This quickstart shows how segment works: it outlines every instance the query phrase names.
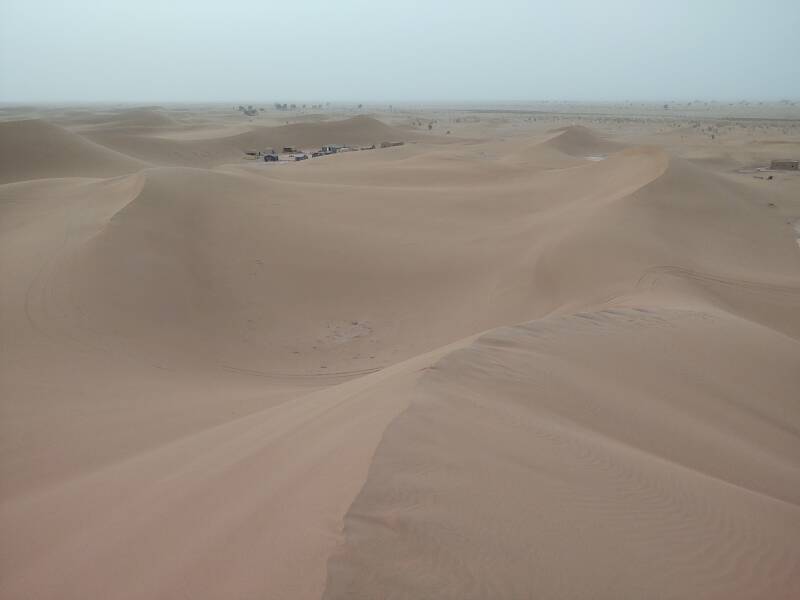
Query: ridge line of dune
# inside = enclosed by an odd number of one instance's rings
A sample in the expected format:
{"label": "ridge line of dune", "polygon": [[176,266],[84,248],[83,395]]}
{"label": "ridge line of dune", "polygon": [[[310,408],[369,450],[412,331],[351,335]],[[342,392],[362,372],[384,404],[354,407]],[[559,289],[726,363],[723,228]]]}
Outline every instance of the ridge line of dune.
{"label": "ridge line of dune", "polygon": [[[474,345],[494,346],[492,337],[502,331],[525,330],[538,324],[551,324],[566,323],[575,318],[590,319],[594,316],[609,315],[617,316],[623,311],[631,311],[657,315],[661,311],[690,317],[718,315],[765,329],[772,334],[780,335],[792,343],[797,344],[800,352],[800,341],[763,324],[717,307],[694,309],[676,306],[662,305],[658,307],[630,304],[622,306],[601,306],[588,310],[582,310],[566,313],[551,313],[538,318],[516,323],[500,325],[449,344],[428,354],[438,354],[437,358],[424,370],[435,371],[438,366],[458,353],[468,351]],[[577,421],[569,420],[573,427],[605,439],[608,443],[623,446],[647,456],[739,489],[800,509],[800,501],[796,502],[775,496],[764,491],[751,488],[702,470],[666,456],[646,449],[629,441],[621,440],[601,431],[589,427]],[[792,429],[791,434],[800,436],[800,431]],[[505,351],[511,350],[502,346]]]}
{"label": "ridge line of dune", "polygon": [[[683,414],[683,399],[649,395],[635,385],[636,375],[616,393],[634,396],[629,403],[609,404],[610,416],[595,423],[591,389],[572,388],[560,370],[546,387],[548,371],[569,360],[557,342],[602,344],[604,337],[594,329],[607,327],[619,342],[633,336],[657,349],[678,330],[685,340],[704,339],[696,327],[745,335],[755,324],[734,315],[718,315],[679,308],[629,307],[550,317],[495,329],[476,337],[471,344],[440,357],[420,379],[406,411],[386,427],[364,486],[346,514],[346,541],[330,558],[324,599],[380,597],[391,588],[398,598],[416,598],[423,588],[438,597],[512,597],[538,583],[554,594],[566,573],[581,572],[583,561],[559,563],[560,552],[548,553],[548,546],[566,535],[576,544],[585,526],[621,528],[621,546],[612,550],[590,535],[588,560],[611,559],[613,567],[591,572],[588,583],[576,583],[573,589],[596,590],[617,582],[621,574],[614,555],[630,556],[628,545],[670,544],[689,549],[711,534],[716,543],[700,562],[689,560],[687,589],[756,585],[761,589],[783,590],[796,576],[788,569],[793,554],[787,540],[773,538],[780,523],[800,527],[800,503],[774,494],[775,488],[794,495],[781,473],[791,473],[794,466],[772,448],[750,455],[734,482],[723,474],[732,472],[723,449],[743,458],[758,438],[740,440],[733,421],[721,425],[699,418],[702,430],[687,432],[685,443],[709,445],[710,458],[690,454],[695,465],[681,461],[682,451],[662,439],[643,446],[636,442],[645,434],[624,434],[610,421],[623,405],[634,411],[637,391],[652,404],[636,418],[662,438],[679,425],[707,415],[702,407]],[[547,392],[563,383],[567,389],[587,395],[583,403],[562,405]],[[514,571],[512,556],[541,571],[535,577],[527,570]],[[617,387],[600,379],[606,401]],[[657,589],[663,584],[641,580],[638,590]],[[719,498],[729,499],[731,507],[717,516]],[[533,437],[538,453],[520,454]],[[517,387],[513,382],[529,378],[540,385]],[[571,470],[592,472],[588,484]],[[679,419],[665,428],[659,422],[659,416]],[[775,340],[772,331],[764,327],[759,339]],[[763,475],[754,470],[763,460],[771,472]],[[405,568],[414,570],[416,579],[403,579]],[[765,518],[759,526],[741,514]],[[736,567],[737,584],[724,576]],[[639,582],[637,573],[624,575],[625,581]],[[792,339],[778,342],[784,355]],[[574,367],[586,366],[589,350]],[[753,431],[771,431],[755,421]],[[506,448],[505,434],[518,444]],[[497,578],[497,568],[509,569],[504,577]],[[673,582],[675,573],[658,574]],[[695,323],[683,321],[683,317],[699,318]],[[638,351],[634,343],[625,352]]]}
{"label": "ridge line of dune", "polygon": [[[340,382],[324,388],[310,391],[289,401],[297,406],[311,404],[326,396],[344,393],[357,394],[378,384],[383,380],[400,374],[420,371],[434,367],[438,360],[479,338],[492,332],[495,328],[454,341],[435,349],[390,365],[376,368],[346,381]],[[45,495],[56,489],[80,483],[87,480],[104,475],[106,471],[114,471],[168,450],[180,447],[194,439],[216,434],[243,425],[247,422],[264,420],[272,413],[287,410],[288,403],[282,403],[193,432],[151,448],[132,456],[127,456],[118,461],[106,464],[95,471],[83,474],[75,478],[57,482],[49,487],[35,489],[29,493],[4,501],[4,504],[12,504],[20,500]],[[326,408],[325,411],[332,410],[348,400],[342,399]],[[297,374],[298,377],[314,377],[306,374]],[[326,376],[331,374],[324,373],[320,376]],[[279,374],[278,377],[291,374]],[[227,365],[219,365],[224,369]]]}
{"label": "ridge line of dune", "polygon": [[84,176],[105,178],[130,173],[150,165],[149,161],[145,161],[98,142],[78,133],[39,119],[24,119],[24,120],[0,122],[0,182],[4,183],[57,177]]}
{"label": "ridge line of dune", "polygon": [[[291,461],[284,452],[309,457],[301,469],[324,470],[327,476],[301,477],[304,486],[328,486],[328,476],[337,481],[333,488],[304,493],[297,503],[311,502],[320,506],[300,512],[305,525],[318,522],[318,532],[286,544],[284,562],[269,585],[274,589],[293,590],[292,598],[317,598],[323,591],[328,556],[343,526],[331,527],[331,517],[341,520],[366,479],[368,467],[385,428],[405,410],[407,395],[393,393],[394,387],[413,385],[417,378],[438,356],[472,340],[474,335],[346,382],[312,392],[287,402],[183,436],[82,475],[5,501],[1,506],[9,523],[21,523],[40,507],[47,512],[36,517],[44,523],[60,520],[58,505],[82,512],[83,503],[92,499],[92,524],[71,531],[82,516],[67,520],[52,535],[47,549],[37,561],[0,586],[2,593],[29,586],[34,573],[77,561],[71,568],[73,574],[85,568],[80,561],[115,561],[149,548],[115,538],[114,531],[122,514],[126,520],[142,521],[141,528],[149,529],[152,525],[170,526],[163,516],[154,521],[146,515],[190,510],[175,504],[180,498],[202,494],[204,489],[226,490],[225,481],[245,468],[257,468],[260,462]],[[261,493],[269,494],[252,509],[270,511],[270,518],[284,523],[270,526],[274,536],[292,517],[282,513],[294,510],[284,497],[292,497],[292,488],[282,490],[282,480],[276,473],[275,489],[252,490],[253,503]],[[213,534],[217,518],[213,512],[203,514],[204,528],[195,532],[198,537]],[[76,548],[87,544],[86,537],[97,537],[94,546],[103,553],[94,557],[76,552]],[[174,573],[166,571],[162,580],[154,576],[149,583],[170,589]],[[231,487],[240,493],[258,482],[249,477]],[[213,510],[231,512],[238,502],[233,498]],[[354,462],[338,464],[339,449],[344,447]],[[302,582],[295,575],[300,561],[307,561]],[[271,499],[280,493],[282,509],[272,506]],[[334,448],[324,451],[314,448],[332,443]],[[341,429],[356,428],[348,436]],[[230,527],[220,523],[221,533]],[[320,573],[316,584],[312,572]],[[294,468],[275,464],[276,469]],[[295,530],[289,529],[287,535],[295,536]],[[360,468],[364,472],[351,479]],[[178,512],[172,519],[181,520]]]}

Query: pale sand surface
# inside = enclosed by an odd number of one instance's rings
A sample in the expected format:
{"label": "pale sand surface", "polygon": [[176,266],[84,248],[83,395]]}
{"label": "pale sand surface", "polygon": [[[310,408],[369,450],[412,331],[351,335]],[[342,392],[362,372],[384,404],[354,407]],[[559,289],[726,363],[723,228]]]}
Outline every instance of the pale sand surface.
{"label": "pale sand surface", "polygon": [[[287,112],[267,109],[250,119],[229,106],[0,107],[0,599],[288,598],[796,598],[800,576],[800,173],[756,171],[774,158],[800,157],[800,114],[796,105],[680,105],[395,106]],[[330,143],[364,146],[402,140],[406,145],[281,164],[244,160],[244,151],[293,146],[309,151]]]}

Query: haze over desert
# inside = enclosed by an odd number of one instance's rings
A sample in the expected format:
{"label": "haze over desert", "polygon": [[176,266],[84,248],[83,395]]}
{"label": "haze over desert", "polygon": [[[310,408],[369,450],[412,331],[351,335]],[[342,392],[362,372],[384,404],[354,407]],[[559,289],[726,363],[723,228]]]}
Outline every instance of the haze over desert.
{"label": "haze over desert", "polygon": [[[575,65],[581,95],[562,86],[575,57],[556,58],[565,73],[540,68],[553,93],[536,94],[509,78],[507,99],[484,100],[465,74],[471,39],[440,39],[435,64],[453,62],[452,78],[414,78],[412,64],[388,62],[394,50],[379,50],[358,67],[373,93],[348,80],[353,43],[332,46],[307,73],[280,62],[282,44],[265,45],[266,72],[235,65],[223,99],[204,92],[211,72],[192,71],[174,44],[175,65],[143,60],[178,22],[173,8],[145,2],[141,12],[81,0],[82,12],[51,13],[10,1],[3,11],[41,37],[3,30],[0,124],[0,599],[257,599],[795,599],[800,591],[800,90],[787,65],[785,90],[775,72],[755,74],[771,94],[709,95],[689,75],[675,95],[641,96],[641,77],[609,67],[618,100]],[[412,23],[457,24],[473,33],[524,32],[547,19],[523,3],[506,2],[504,17],[468,1],[456,14],[437,2],[412,14],[351,1],[341,6],[263,6],[237,16],[203,1],[180,36],[180,45],[231,52],[231,38],[210,37],[214,23],[240,23],[243,47],[257,43],[242,33],[262,27],[288,39],[308,17],[309,31],[345,25],[343,13],[377,26],[420,38],[420,61],[430,40]],[[59,53],[23,56],[27,38],[60,45],[82,58],[112,21],[118,35],[108,54],[128,57],[138,87],[152,68],[152,87],[139,94],[99,57],[90,72]],[[770,39],[753,23],[765,55],[800,50],[785,22]],[[634,50],[648,18],[636,7],[617,37]],[[578,2],[573,8],[547,8],[550,22],[563,24],[600,10]],[[84,39],[43,40],[60,19],[82,24]],[[750,84],[721,67],[708,73],[720,89],[742,91]],[[153,47],[131,45],[133,21],[153,34]],[[58,77],[42,55],[76,72],[75,86]],[[310,93],[313,78],[330,86],[331,70],[342,77],[338,88]],[[284,91],[250,87],[250,80],[281,81]],[[184,73],[185,95],[161,81]],[[679,3],[694,32],[694,4]],[[357,30],[337,30],[336,40],[357,40]],[[746,30],[746,12],[724,17]],[[500,75],[474,73],[495,85]]]}

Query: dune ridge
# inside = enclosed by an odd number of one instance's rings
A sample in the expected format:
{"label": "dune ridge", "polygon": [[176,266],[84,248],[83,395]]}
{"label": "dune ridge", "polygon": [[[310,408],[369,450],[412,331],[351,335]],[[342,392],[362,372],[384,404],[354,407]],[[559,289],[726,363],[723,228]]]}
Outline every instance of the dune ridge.
{"label": "dune ridge", "polygon": [[[83,598],[89,595],[141,598],[186,596],[199,597],[247,597],[268,591],[275,598],[318,598],[323,590],[327,556],[339,539],[341,518],[363,483],[372,453],[386,424],[405,408],[403,390],[413,385],[420,372],[446,348],[344,384],[316,392],[219,425],[3,504],[6,533],[24,541],[11,552],[5,546],[3,562],[9,573],[0,586],[3,598],[26,594],[38,597]],[[153,543],[159,543],[159,554],[153,555]]]}
{"label": "dune ridge", "polygon": [[79,135],[38,119],[0,122],[0,184],[33,179],[60,177],[107,177],[134,172],[146,166],[146,162],[135,159],[93,142]]}
{"label": "dune ridge", "polygon": [[565,154],[572,156],[581,156],[585,157],[590,155],[601,156],[621,150],[625,145],[600,136],[587,127],[578,125],[559,128],[554,131],[555,135],[547,141],[546,145],[557,149]]}
{"label": "dune ridge", "polygon": [[[133,131],[124,119],[120,128],[114,120],[106,126],[84,131],[84,135],[98,143],[128,155],[153,162],[161,166],[182,166],[212,168],[227,163],[239,161],[244,152],[252,150],[264,151],[270,148],[280,151],[283,146],[311,149],[330,143],[369,145],[397,139],[402,141],[417,138],[415,134],[404,133],[374,118],[362,115],[340,120],[271,126],[257,125],[244,132],[233,130],[232,135],[222,136],[217,130],[207,139],[195,135],[187,139],[182,128],[169,127],[135,127]],[[179,135],[170,135],[171,130]]]}
{"label": "dune ridge", "polygon": [[[800,422],[793,397],[800,361],[798,341],[722,313],[667,309],[617,308],[541,320],[489,332],[465,349],[452,352],[432,366],[409,398],[411,408],[393,421],[385,432],[365,485],[346,517],[347,542],[338,548],[330,563],[325,598],[469,598],[526,596],[533,590],[546,597],[607,597],[702,596],[708,598],[751,597],[792,598],[798,582],[796,538],[800,532],[800,491],[796,449]],[[692,348],[691,352],[674,353],[674,347]]]}

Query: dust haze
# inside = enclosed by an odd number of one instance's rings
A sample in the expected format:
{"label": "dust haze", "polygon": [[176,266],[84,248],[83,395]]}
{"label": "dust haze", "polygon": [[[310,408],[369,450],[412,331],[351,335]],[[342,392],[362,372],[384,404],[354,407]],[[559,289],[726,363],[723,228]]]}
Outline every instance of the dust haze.
{"label": "dust haze", "polygon": [[0,4],[0,102],[182,102],[291,100],[296,101],[481,101],[575,100],[579,101],[670,100],[779,100],[800,97],[800,13],[792,0],[772,0],[759,4],[722,1],[637,2],[633,0],[544,2],[509,0],[494,3],[475,0],[391,2],[363,0],[280,2],[248,0],[232,3],[211,0],[141,1],[137,2],[80,0],[70,2],[6,0]]}

